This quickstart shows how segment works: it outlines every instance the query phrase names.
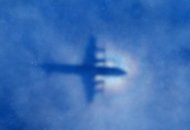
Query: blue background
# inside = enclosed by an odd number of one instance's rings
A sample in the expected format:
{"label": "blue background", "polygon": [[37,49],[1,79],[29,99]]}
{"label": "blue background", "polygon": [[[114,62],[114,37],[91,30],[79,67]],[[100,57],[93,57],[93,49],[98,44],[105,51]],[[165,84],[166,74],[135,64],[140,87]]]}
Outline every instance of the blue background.
{"label": "blue background", "polygon": [[[0,102],[0,130],[108,130],[190,130],[190,115],[189,111],[190,103],[189,85],[190,69],[189,70],[190,60],[190,2],[186,0],[80,0],[32,0],[28,1],[22,0],[0,0]],[[135,78],[131,86],[132,90],[120,94],[108,97],[105,102],[98,101],[91,105],[86,105],[82,89],[82,85],[80,81],[80,77],[61,74],[53,74],[49,76],[45,74],[36,66],[46,61],[77,64],[82,63],[82,59],[90,35],[94,35],[98,39],[108,39],[113,46],[135,57],[140,66],[141,75]]]}

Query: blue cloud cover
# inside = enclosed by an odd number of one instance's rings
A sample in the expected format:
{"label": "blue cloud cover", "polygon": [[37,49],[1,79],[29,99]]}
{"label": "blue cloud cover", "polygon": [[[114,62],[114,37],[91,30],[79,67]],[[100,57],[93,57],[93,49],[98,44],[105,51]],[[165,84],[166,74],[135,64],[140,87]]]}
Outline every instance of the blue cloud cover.
{"label": "blue cloud cover", "polygon": [[[183,0],[179,1],[175,0],[93,0],[59,0],[55,1],[51,0],[43,0],[39,1],[35,0],[28,1],[22,0],[17,1],[9,0],[6,1],[0,0],[0,57],[1,61],[0,68],[0,130],[63,130],[103,130],[107,129],[114,130],[153,130],[189,130],[190,126],[189,104],[190,94],[189,96],[190,56],[190,46],[189,42],[190,26],[190,2]],[[77,64],[82,63],[83,55],[90,35],[96,36],[99,43],[104,44],[106,40],[107,50],[113,47],[124,52],[123,56],[131,55],[139,66],[138,75],[130,79],[129,89],[123,91],[118,94],[108,94],[106,98],[100,94],[92,105],[86,105],[82,88],[82,84],[79,77],[74,75],[56,74],[48,75],[37,67],[38,64],[49,61],[51,62],[70,63]]]}

